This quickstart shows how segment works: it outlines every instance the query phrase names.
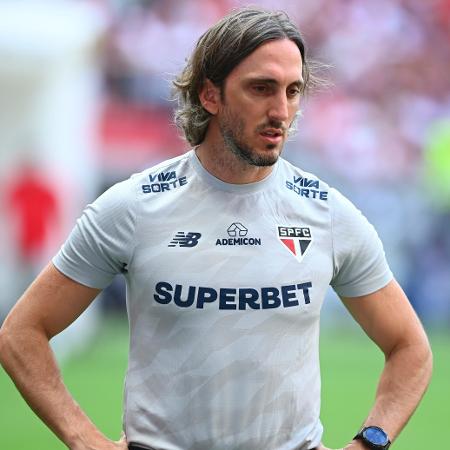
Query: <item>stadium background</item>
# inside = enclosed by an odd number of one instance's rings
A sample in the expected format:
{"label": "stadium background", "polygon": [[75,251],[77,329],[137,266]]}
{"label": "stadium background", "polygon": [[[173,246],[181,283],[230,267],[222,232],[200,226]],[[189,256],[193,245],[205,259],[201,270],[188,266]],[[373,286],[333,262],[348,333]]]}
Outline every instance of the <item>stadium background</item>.
{"label": "stadium background", "polygon": [[[81,1],[5,0],[0,3],[0,227],[0,322],[23,290],[59,247],[84,206],[116,181],[187,149],[171,121],[174,104],[170,96],[170,80],[179,71],[199,35],[230,9],[245,3],[237,0],[89,0]],[[330,66],[324,74],[332,85],[304,99],[298,132],[287,145],[284,156],[304,169],[315,173],[346,194],[375,225],[385,245],[388,260],[429,332],[435,355],[435,375],[425,400],[395,446],[399,450],[420,450],[431,447],[446,448],[450,394],[450,0],[264,0],[251,4],[286,10],[302,29],[313,57]],[[121,393],[127,353],[127,331],[123,303],[123,282],[118,278],[84,316],[53,342],[70,390],[104,432],[115,438],[120,435]],[[325,304],[322,322],[323,419],[326,445],[340,447],[360,425],[373,397],[382,357],[348,317],[331,291]],[[0,369],[0,412],[1,448],[60,450],[64,446],[32,415],[4,372]]]}

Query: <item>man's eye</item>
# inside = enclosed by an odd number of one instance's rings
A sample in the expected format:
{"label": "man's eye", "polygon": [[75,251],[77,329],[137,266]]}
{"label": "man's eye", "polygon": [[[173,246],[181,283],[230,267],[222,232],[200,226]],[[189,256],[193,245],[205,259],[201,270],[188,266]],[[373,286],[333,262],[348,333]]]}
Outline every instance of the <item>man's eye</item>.
{"label": "man's eye", "polygon": [[289,89],[288,92],[288,96],[291,97],[295,97],[300,94],[300,90],[296,88],[292,88],[294,89]]}
{"label": "man's eye", "polygon": [[263,85],[254,85],[253,88],[253,90],[259,93],[263,93],[267,91],[267,86]]}

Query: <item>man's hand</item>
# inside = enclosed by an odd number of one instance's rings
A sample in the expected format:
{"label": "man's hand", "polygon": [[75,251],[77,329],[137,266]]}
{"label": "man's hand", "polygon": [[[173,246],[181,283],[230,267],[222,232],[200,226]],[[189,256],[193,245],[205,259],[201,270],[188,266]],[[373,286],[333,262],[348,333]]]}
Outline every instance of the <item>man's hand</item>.
{"label": "man's hand", "polygon": [[115,442],[117,450],[128,450],[128,446],[125,434],[122,434],[122,436],[120,440],[116,442]]}
{"label": "man's hand", "polygon": [[347,445],[343,448],[337,449],[333,449],[320,445],[318,448],[318,450],[366,450],[366,449],[363,445],[363,444],[357,441],[353,441]]}
{"label": "man's hand", "polygon": [[83,443],[78,443],[71,446],[70,447],[71,450],[128,450],[128,446],[125,434],[123,432],[121,439],[117,441],[111,441],[107,439],[102,440],[95,443],[96,444],[91,444],[87,445]]}
{"label": "man's hand", "polygon": [[111,447],[111,450],[128,450],[128,446],[125,434],[123,432],[120,440],[113,442],[114,446],[115,447]]}
{"label": "man's hand", "polygon": [[367,449],[362,442],[358,441],[353,441],[350,443],[341,450],[365,450]]}

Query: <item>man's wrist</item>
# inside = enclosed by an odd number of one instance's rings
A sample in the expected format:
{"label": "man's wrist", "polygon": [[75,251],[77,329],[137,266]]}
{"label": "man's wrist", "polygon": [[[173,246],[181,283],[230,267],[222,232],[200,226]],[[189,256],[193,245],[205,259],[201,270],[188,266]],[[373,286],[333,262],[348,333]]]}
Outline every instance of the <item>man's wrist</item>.
{"label": "man's wrist", "polygon": [[70,450],[107,450],[115,448],[115,443],[102,434],[98,429],[93,429],[86,432],[79,432],[72,436],[67,444]]}

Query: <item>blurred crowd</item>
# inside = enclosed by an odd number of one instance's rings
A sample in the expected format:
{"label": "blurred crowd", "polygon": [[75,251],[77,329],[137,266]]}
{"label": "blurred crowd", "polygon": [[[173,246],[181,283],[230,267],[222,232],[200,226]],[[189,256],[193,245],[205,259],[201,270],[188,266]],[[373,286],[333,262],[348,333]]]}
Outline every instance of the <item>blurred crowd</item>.
{"label": "blurred crowd", "polygon": [[[350,197],[375,225],[384,243],[392,269],[425,322],[450,327],[450,0],[256,0],[250,4],[286,11],[299,25],[319,74],[328,83],[304,98],[298,130],[287,145],[286,157],[304,169],[315,173]],[[183,66],[197,39],[209,26],[231,9],[247,3],[237,0],[91,0],[83,2],[103,17],[105,27],[95,47],[100,75],[96,143],[97,186],[98,192],[133,172],[185,151],[188,146],[179,136],[172,119],[174,104],[170,82]],[[108,291],[110,299],[121,298],[121,285]]]}
{"label": "blurred crowd", "polygon": [[[298,133],[289,144],[288,157],[303,168],[314,171],[340,188],[364,210],[381,234],[392,266],[415,306],[425,320],[450,322],[450,115],[450,0],[336,0],[268,1],[255,2],[264,7],[283,9],[297,22],[307,41],[311,57],[318,62],[319,74],[330,86],[312,94],[305,101]],[[170,81],[182,67],[196,40],[208,26],[232,8],[244,3],[236,0],[206,1],[145,1],[116,4],[113,25],[110,30],[104,63],[105,83],[108,101],[104,118],[104,151],[148,152],[142,162],[178,154],[185,147],[177,138],[170,118],[174,104],[171,100]],[[127,146],[122,145],[129,127],[137,130]],[[118,122],[124,126],[124,136],[119,136]]]}

